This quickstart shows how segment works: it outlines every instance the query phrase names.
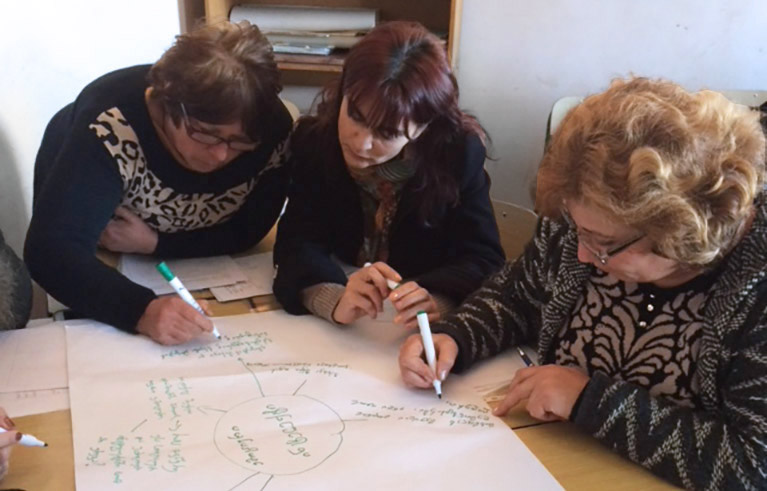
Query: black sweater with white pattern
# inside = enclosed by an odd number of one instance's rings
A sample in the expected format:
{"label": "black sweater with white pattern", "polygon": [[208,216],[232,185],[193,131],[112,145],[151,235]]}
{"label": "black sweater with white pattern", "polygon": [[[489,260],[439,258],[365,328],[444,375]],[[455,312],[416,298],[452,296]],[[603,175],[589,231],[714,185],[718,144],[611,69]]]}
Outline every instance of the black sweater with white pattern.
{"label": "black sweater with white pattern", "polygon": [[[724,260],[704,308],[704,323],[696,374],[699,378],[702,408],[696,409],[680,406],[664,398],[651,396],[645,387],[610,378],[598,372],[591,377],[570,420],[615,451],[675,484],[691,489],[766,489],[767,482],[767,204],[763,193],[757,201],[757,215],[749,232]],[[543,363],[553,363],[556,333],[569,322],[575,304],[582,293],[594,266],[577,262],[577,233],[564,225],[544,218],[539,223],[537,234],[520,259],[509,263],[488,281],[451,315],[433,325],[433,331],[449,334],[459,343],[456,371],[464,370],[479,360],[490,357],[518,344],[533,342]]]}
{"label": "black sweater with white pattern", "polygon": [[76,100],[57,113],[47,127],[35,163],[34,210],[25,246],[25,258],[32,276],[46,291],[78,313],[132,332],[148,304],[156,297],[152,291],[134,283],[95,257],[99,237],[118,206],[127,206],[158,233],[158,245],[153,255],[162,258],[218,255],[241,251],[255,244],[269,232],[282,209],[287,191],[288,173],[278,154],[293,124],[287,109],[265,124],[269,126],[268,135],[256,150],[242,154],[222,168],[209,173],[196,173],[181,166],[161,141],[152,123],[145,102],[149,65],[140,65],[106,74],[85,87]]}

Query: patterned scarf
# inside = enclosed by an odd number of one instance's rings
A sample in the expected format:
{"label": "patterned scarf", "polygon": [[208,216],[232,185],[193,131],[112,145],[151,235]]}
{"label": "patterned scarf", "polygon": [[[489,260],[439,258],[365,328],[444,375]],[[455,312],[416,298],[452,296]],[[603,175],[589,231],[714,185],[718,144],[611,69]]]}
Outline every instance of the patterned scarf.
{"label": "patterned scarf", "polygon": [[405,160],[393,160],[376,166],[374,172],[364,176],[351,174],[359,188],[363,213],[363,243],[357,257],[357,266],[361,266],[368,262],[387,261],[389,254],[389,236],[391,225],[396,214],[401,190],[415,172],[412,162]]}

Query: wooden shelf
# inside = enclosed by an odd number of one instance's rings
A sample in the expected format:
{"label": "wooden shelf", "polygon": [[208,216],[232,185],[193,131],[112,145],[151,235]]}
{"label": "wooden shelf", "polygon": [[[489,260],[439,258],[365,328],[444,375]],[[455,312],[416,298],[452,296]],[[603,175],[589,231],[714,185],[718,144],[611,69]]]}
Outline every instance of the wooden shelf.
{"label": "wooden shelf", "polygon": [[274,55],[280,69],[285,70],[299,70],[323,72],[340,73],[344,62],[344,54],[331,54],[326,56],[318,55],[284,54],[280,53]]}
{"label": "wooden shelf", "polygon": [[[204,21],[210,24],[228,20],[230,10],[234,5],[250,4],[321,7],[373,8],[379,11],[379,21],[402,20],[416,20],[434,32],[448,33],[447,50],[451,66],[455,68],[460,30],[460,18],[463,4],[463,0],[228,0],[178,0],[182,29],[188,30]],[[288,80],[309,81],[297,83],[315,83],[329,78],[341,72],[343,61],[343,53],[335,53],[328,56],[275,54],[279,68],[284,71]]]}

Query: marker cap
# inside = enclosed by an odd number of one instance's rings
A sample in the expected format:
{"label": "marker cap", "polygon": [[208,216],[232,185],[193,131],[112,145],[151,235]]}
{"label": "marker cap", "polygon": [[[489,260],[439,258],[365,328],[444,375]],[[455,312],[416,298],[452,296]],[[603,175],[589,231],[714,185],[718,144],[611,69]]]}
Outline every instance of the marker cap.
{"label": "marker cap", "polygon": [[160,274],[164,277],[166,281],[172,281],[175,276],[170,270],[164,261],[158,264],[157,264],[156,268]]}

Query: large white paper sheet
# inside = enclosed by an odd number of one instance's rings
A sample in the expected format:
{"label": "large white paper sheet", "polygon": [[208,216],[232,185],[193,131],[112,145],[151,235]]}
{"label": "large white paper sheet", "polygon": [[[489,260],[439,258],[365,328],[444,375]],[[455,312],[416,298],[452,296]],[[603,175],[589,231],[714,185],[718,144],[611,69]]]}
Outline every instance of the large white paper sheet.
{"label": "large white paper sheet", "polygon": [[[182,347],[164,347],[100,324],[66,327],[73,425],[76,483],[78,490],[138,489],[263,490],[458,489],[507,489],[511,482],[518,489],[562,489],[504,423],[492,416],[474,389],[477,379],[452,375],[444,385],[444,399],[438,400],[433,392],[405,389],[399,378],[396,351],[406,331],[374,322],[342,329],[310,316],[293,317],[281,311],[215,319],[223,336],[220,341],[200,341]],[[510,365],[506,356],[476,372],[497,375]]]}
{"label": "large white paper sheet", "polygon": [[66,368],[66,339],[63,324],[53,324],[45,326],[17,330],[0,332],[0,393],[61,388],[66,388],[68,383]]}
{"label": "large white paper sheet", "polygon": [[[235,261],[229,256],[214,256],[216,257],[165,260],[168,267],[181,281],[187,289],[191,291],[243,282],[247,280],[245,275]],[[174,291],[156,269],[159,259],[147,256],[125,254],[120,257],[119,270],[132,281],[153,290],[157,295],[170,293]]]}
{"label": "large white paper sheet", "polygon": [[273,255],[271,252],[257,254],[236,258],[233,260],[246,276],[246,281],[225,286],[210,288],[211,292],[219,302],[223,302],[263,295],[271,294],[274,275],[273,260]]}

